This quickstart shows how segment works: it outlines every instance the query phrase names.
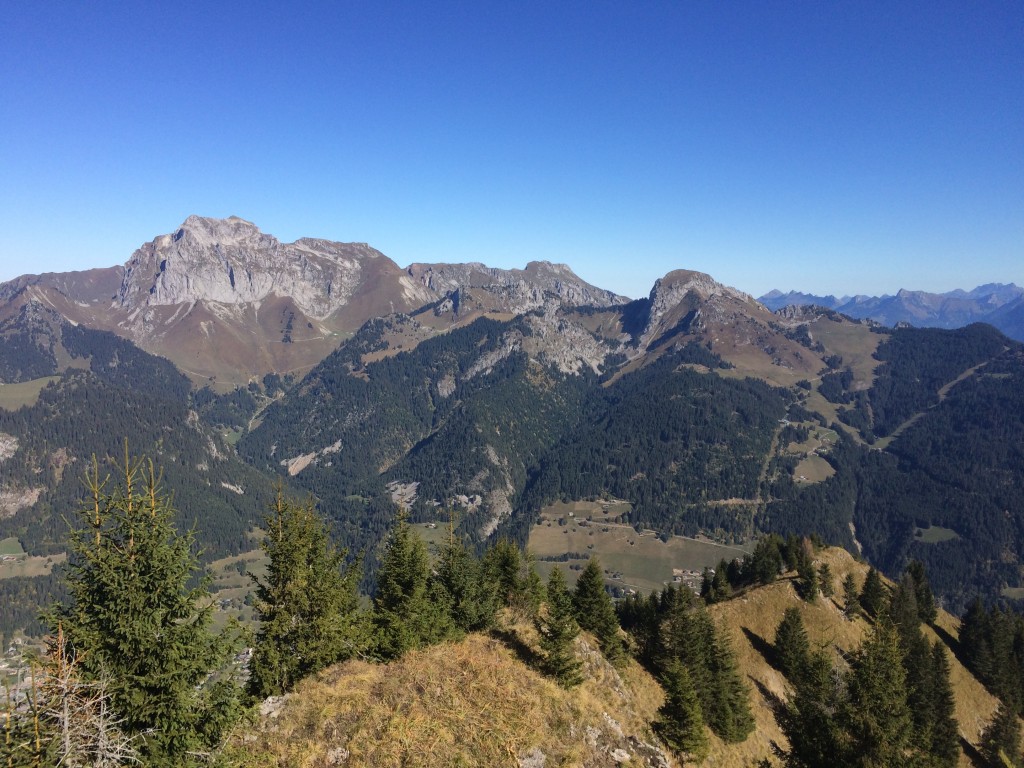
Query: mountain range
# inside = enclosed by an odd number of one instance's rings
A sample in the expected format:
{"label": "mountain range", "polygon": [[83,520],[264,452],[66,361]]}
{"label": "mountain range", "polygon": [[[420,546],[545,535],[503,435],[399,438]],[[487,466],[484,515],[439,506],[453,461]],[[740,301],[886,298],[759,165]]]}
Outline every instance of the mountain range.
{"label": "mountain range", "polygon": [[[948,330],[884,325],[841,313],[823,301],[787,301],[780,311],[694,270],[676,270],[657,280],[647,297],[632,301],[582,281],[567,266],[533,261],[522,270],[493,269],[480,264],[413,264],[403,269],[371,246],[306,238],[285,245],[244,220],[192,217],[176,230],[144,244],[121,267],[16,278],[0,288],[0,538],[14,537],[33,555],[52,556],[66,549],[66,511],[77,504],[80,474],[93,455],[123,457],[125,444],[165,465],[185,528],[194,526],[206,560],[249,549],[275,482],[314,498],[350,552],[365,552],[367,585],[372,580],[377,546],[401,505],[423,522],[457,520],[460,531],[479,546],[505,535],[525,544],[543,510],[560,502],[602,498],[628,501],[622,522],[661,532],[743,542],[763,532],[818,534],[896,575],[911,557],[926,562],[936,591],[954,609],[979,591],[993,596],[1024,583],[1024,354],[1020,345],[987,324]],[[26,582],[0,578],[9,627],[31,615]],[[980,305],[997,295],[1009,317],[1014,286],[989,286],[963,298]]]}
{"label": "mountain range", "polygon": [[785,307],[813,305],[831,309],[853,318],[873,320],[887,326],[903,323],[918,327],[957,328],[976,322],[990,323],[1011,338],[1024,342],[1024,288],[1011,284],[986,284],[967,291],[959,289],[940,294],[921,291],[901,290],[894,295],[872,296],[859,295],[837,298],[832,295],[820,296],[792,291],[785,293],[774,290],[760,297],[759,301],[772,310],[779,310]]}

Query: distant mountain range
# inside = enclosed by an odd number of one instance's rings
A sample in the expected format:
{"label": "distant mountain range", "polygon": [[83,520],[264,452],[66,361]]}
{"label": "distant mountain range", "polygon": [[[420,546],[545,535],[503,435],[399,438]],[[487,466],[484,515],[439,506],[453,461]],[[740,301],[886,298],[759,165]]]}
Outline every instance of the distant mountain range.
{"label": "distant mountain range", "polygon": [[192,381],[233,387],[271,372],[304,374],[370,318],[396,313],[409,313],[432,304],[432,327],[437,330],[469,322],[486,313],[518,314],[554,301],[568,305],[614,305],[628,300],[584,282],[563,265],[532,261],[522,270],[490,269],[481,264],[414,264],[405,269],[365,243],[339,243],[310,237],[284,244],[241,218],[215,219],[191,215],[180,227],[141,246],[123,266],[78,272],[24,276],[0,285],[0,320],[14,316],[26,302],[36,302],[59,313],[71,322],[110,331],[174,362]]}
{"label": "distant mountain range", "polygon": [[895,295],[871,296],[820,296],[792,291],[785,293],[775,289],[758,300],[773,311],[789,306],[815,305],[834,310],[853,318],[873,320],[889,327],[902,323],[918,327],[957,328],[976,322],[990,323],[1011,338],[1024,341],[1024,288],[1011,284],[984,284],[970,291],[956,290],[941,294],[907,290],[900,290]]}
{"label": "distant mountain range", "polygon": [[[1024,467],[1024,348],[990,326],[972,322],[985,306],[990,320],[1020,318],[1020,288],[993,285],[935,300],[910,292],[875,300],[772,294],[760,302],[697,271],[674,270],[655,282],[648,297],[632,301],[582,281],[567,266],[536,261],[509,271],[475,263],[398,265],[368,245],[307,238],[285,245],[244,220],[193,217],[138,249],[123,267],[16,278],[0,287],[0,539],[15,536],[32,555],[51,556],[66,549],[64,518],[80,492],[78,478],[92,456],[121,456],[126,435],[132,449],[165,464],[186,524],[195,524],[208,559],[244,550],[276,481],[314,497],[351,553],[365,551],[371,578],[376,548],[401,504],[419,521],[444,521],[453,509],[463,535],[479,544],[505,535],[524,543],[543,508],[561,501],[614,497],[629,501],[629,525],[736,541],[765,531],[820,535],[895,575],[911,556],[928,564],[934,587],[955,607],[974,593],[1024,585]],[[851,318],[853,306],[919,307],[911,325],[939,316],[971,324],[955,330],[897,327]],[[0,617],[10,627],[36,613],[29,595],[0,578],[0,606],[19,606],[17,615]],[[878,322],[908,322],[892,308]]]}

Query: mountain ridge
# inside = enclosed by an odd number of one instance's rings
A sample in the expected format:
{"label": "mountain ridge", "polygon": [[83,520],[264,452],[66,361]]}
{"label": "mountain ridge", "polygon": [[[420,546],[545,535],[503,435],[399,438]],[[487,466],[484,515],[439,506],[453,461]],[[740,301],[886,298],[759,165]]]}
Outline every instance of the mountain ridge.
{"label": "mountain ridge", "polygon": [[760,297],[759,301],[774,312],[789,306],[814,305],[825,307],[857,319],[870,319],[888,326],[905,323],[920,327],[958,328],[977,322],[988,322],[1015,340],[1024,341],[1024,289],[1014,284],[988,283],[970,290],[956,289],[943,293],[901,289],[895,295],[870,296],[862,295],[837,297],[833,295],[822,296],[792,291],[785,293],[776,289]]}

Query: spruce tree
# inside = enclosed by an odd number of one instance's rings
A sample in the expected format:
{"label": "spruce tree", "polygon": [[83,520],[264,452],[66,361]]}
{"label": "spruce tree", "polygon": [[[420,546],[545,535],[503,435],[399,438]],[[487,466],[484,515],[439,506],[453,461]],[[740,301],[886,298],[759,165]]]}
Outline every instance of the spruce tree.
{"label": "spruce tree", "polygon": [[483,570],[488,589],[494,592],[498,604],[509,608],[522,616],[535,617],[543,598],[543,583],[537,573],[532,557],[524,555],[516,544],[506,539],[502,539],[489,548],[483,557]]}
{"label": "spruce tree", "polygon": [[861,606],[870,617],[875,618],[879,616],[885,607],[886,603],[886,594],[879,573],[872,567],[866,576],[859,599]]}
{"label": "spruce tree", "polygon": [[849,572],[843,582],[843,590],[844,612],[847,617],[851,619],[859,615],[861,611],[861,607],[859,595],[854,574]]}
{"label": "spruce tree", "polygon": [[802,598],[808,602],[815,602],[817,599],[819,588],[818,572],[813,563],[810,557],[805,555],[798,560],[797,569],[798,576],[800,580],[800,591]]}
{"label": "spruce tree", "polygon": [[986,768],[1003,768],[1007,766],[1014,768],[1021,765],[1020,740],[1020,724],[1017,714],[1009,707],[1000,702],[991,722],[985,729],[981,736],[979,747]]}
{"label": "spruce tree", "polygon": [[847,765],[846,754],[847,739],[842,727],[840,715],[845,707],[846,695],[845,681],[835,673],[832,665],[823,653],[812,653],[805,670],[794,683],[794,694],[778,713],[779,723],[789,743],[789,748],[784,757],[784,765],[788,768],[818,768],[829,765]]}
{"label": "spruce tree", "polygon": [[844,716],[846,729],[850,737],[851,754],[856,755],[858,764],[875,768],[888,768],[905,764],[906,751],[910,745],[912,720],[907,700],[906,678],[898,632],[891,624],[882,618],[854,656],[847,678],[848,701]]}
{"label": "spruce tree", "polygon": [[823,596],[828,599],[832,598],[835,592],[834,584],[834,580],[829,563],[822,563],[819,568],[818,575],[819,586]]}
{"label": "spruce tree", "polygon": [[754,730],[755,722],[749,706],[749,690],[744,683],[727,635],[718,629],[713,640],[711,660],[712,691],[706,703],[702,708],[709,724],[718,736],[728,743],[740,743]]}
{"label": "spruce tree", "polygon": [[891,596],[887,611],[889,619],[896,626],[905,642],[905,647],[909,647],[909,638],[913,635],[919,633],[920,620],[916,598],[916,591],[913,579],[905,573]]}
{"label": "spruce tree", "polygon": [[255,613],[260,622],[250,666],[249,693],[259,699],[287,692],[301,679],[334,663],[351,657],[363,650],[367,640],[357,592],[359,569],[354,566],[343,568],[347,552],[333,548],[324,524],[309,502],[299,505],[285,499],[280,486],[271,513],[264,521],[265,533],[261,547],[269,559],[266,578],[262,580],[254,578],[256,589]]}
{"label": "spruce tree", "polygon": [[124,464],[117,468],[118,480],[109,490],[110,477],[101,478],[97,461],[86,475],[87,503],[79,515],[80,526],[71,533],[71,563],[66,582],[71,601],[48,611],[47,621],[54,633],[61,632],[66,644],[60,653],[75,660],[84,680],[102,682],[123,732],[132,737],[147,766],[186,766],[195,763],[194,753],[212,749],[228,726],[237,696],[229,683],[203,688],[209,675],[227,661],[233,644],[231,637],[211,634],[212,605],[207,579],[193,580],[198,567],[191,533],[179,536],[174,527],[175,511],[152,463],[130,459],[126,450]]}
{"label": "spruce tree", "polygon": [[625,652],[619,632],[620,628],[612,599],[604,589],[603,572],[597,559],[592,557],[578,579],[573,596],[573,603],[576,619],[581,628],[592,633],[596,636],[602,652],[610,663],[616,666],[625,662]]}
{"label": "spruce tree", "polygon": [[456,535],[452,524],[449,529],[449,538],[441,547],[437,558],[435,579],[445,596],[455,628],[462,633],[484,630],[491,626],[494,620],[496,605],[496,595],[491,583],[485,579],[481,562],[467,549],[461,538]]}
{"label": "spruce tree", "polygon": [[932,723],[928,751],[935,759],[937,766],[957,766],[960,749],[959,742],[959,730],[955,715],[955,704],[950,675],[950,664],[945,650],[938,642],[932,646],[932,668],[931,705]]}
{"label": "spruce tree", "polygon": [[373,619],[377,651],[383,659],[398,659],[407,651],[438,642],[450,636],[453,630],[447,598],[440,589],[431,589],[430,560],[425,543],[410,527],[406,514],[402,511],[389,535],[378,575],[376,592],[373,599]]}
{"label": "spruce tree", "polygon": [[785,614],[777,629],[774,648],[780,671],[794,684],[799,680],[799,676],[805,672],[810,658],[810,646],[799,609],[795,607],[786,608]]}
{"label": "spruce tree", "polygon": [[541,637],[540,645],[544,654],[543,669],[545,673],[553,678],[564,688],[571,688],[581,683],[583,678],[581,674],[582,662],[575,657],[574,642],[579,633],[579,627],[575,619],[571,596],[560,568],[555,567],[552,571],[547,584],[547,616],[537,624]]}
{"label": "spruce tree", "polygon": [[937,617],[937,609],[934,596],[931,590],[924,564],[917,560],[912,560],[905,571],[913,580],[915,587],[915,594],[920,620],[926,624],[933,624]]}
{"label": "spruce tree", "polygon": [[662,739],[675,751],[679,754],[683,762],[701,763],[707,755],[709,745],[697,693],[685,666],[677,660],[672,660],[663,671],[661,678],[662,685],[665,691],[665,701],[658,711],[658,719],[654,724],[654,728]]}

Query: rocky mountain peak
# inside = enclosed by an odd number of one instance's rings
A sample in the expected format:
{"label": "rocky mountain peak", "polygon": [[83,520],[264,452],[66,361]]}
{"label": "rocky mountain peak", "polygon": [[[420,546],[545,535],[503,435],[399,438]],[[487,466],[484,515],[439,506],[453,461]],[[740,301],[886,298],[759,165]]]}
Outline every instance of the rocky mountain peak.
{"label": "rocky mountain peak", "polygon": [[650,294],[650,318],[649,325],[654,325],[667,313],[676,307],[686,298],[696,299],[702,303],[717,297],[723,297],[735,299],[745,303],[755,303],[751,296],[719,283],[705,273],[689,270],[674,270],[656,281]]}
{"label": "rocky mountain peak", "polygon": [[387,262],[397,274],[398,267],[377,251],[362,243],[341,243],[308,238],[287,245],[262,232],[252,223],[237,217],[218,219],[195,216],[189,216],[175,233],[160,236],[138,249],[127,262],[117,298],[123,308],[134,309],[146,306],[168,306],[203,301],[232,305],[260,302],[272,295],[291,298],[306,315],[320,319],[327,317],[346,303],[362,282],[364,269],[369,262]]}

